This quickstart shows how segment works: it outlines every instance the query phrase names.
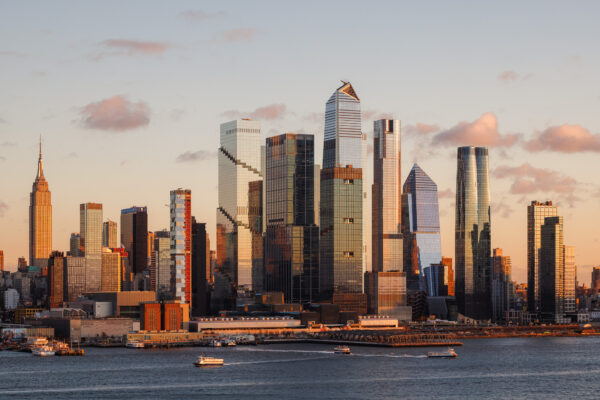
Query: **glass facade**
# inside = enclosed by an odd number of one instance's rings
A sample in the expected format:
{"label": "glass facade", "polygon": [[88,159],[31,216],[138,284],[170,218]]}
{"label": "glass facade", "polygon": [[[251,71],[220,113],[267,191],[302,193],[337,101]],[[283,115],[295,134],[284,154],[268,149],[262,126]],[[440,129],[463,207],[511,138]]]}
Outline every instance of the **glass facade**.
{"label": "glass facade", "polygon": [[559,216],[554,217],[546,217],[544,223],[541,227],[541,247],[539,252],[540,272],[540,311],[542,320],[547,321],[554,322],[564,314],[564,253],[563,218]]}
{"label": "glass facade", "polygon": [[64,271],[64,288],[67,292],[63,294],[66,301],[74,301],[86,291],[86,266],[84,257],[73,257],[69,256],[64,259],[64,263],[66,264]]}
{"label": "glass facade", "polygon": [[491,318],[491,291],[490,286],[491,270],[490,197],[488,155],[488,148],[467,146],[458,148],[457,163],[456,210],[455,234],[456,282],[455,288],[458,312],[468,317],[479,320]]}
{"label": "glass facade", "polygon": [[435,274],[427,272],[429,268],[440,263],[442,259],[441,252],[441,247],[439,213],[437,184],[415,163],[404,184],[403,189],[405,197],[403,204],[403,231],[405,238],[405,268],[411,289],[426,291],[431,296],[436,294],[437,281]]}
{"label": "glass facade", "polygon": [[103,223],[103,247],[114,248],[118,247],[117,240],[117,223],[113,221],[109,220]]}
{"label": "glass facade", "polygon": [[576,276],[575,253],[575,246],[563,246],[564,272],[564,284],[563,293],[564,313],[572,313],[576,312],[577,305],[576,302]]}
{"label": "glass facade", "polygon": [[122,277],[120,254],[117,252],[113,252],[108,248],[104,248],[102,255],[101,285],[101,291],[106,292],[116,292],[121,291],[121,275]]}
{"label": "glass facade", "polygon": [[374,149],[373,153],[374,161],[373,166],[374,170],[372,192],[372,268],[373,272],[396,271],[403,271],[403,244],[401,228],[401,195],[400,191],[401,169],[401,129],[399,120],[379,120],[374,122]]}
{"label": "glass facade", "polygon": [[80,204],[80,241],[85,261],[85,292],[97,292],[101,290],[102,254],[102,225],[103,217],[102,204],[92,203]]}
{"label": "glass facade", "polygon": [[30,196],[29,219],[29,265],[33,265],[42,268],[46,268],[48,264],[48,259],[52,250],[52,216],[51,193],[43,173],[43,164],[41,148],[41,140],[37,173],[36,178],[32,186],[32,190]]}
{"label": "glass facade", "polygon": [[154,232],[154,254],[152,258],[152,267],[155,271],[156,281],[155,288],[158,299],[172,299],[174,295],[174,269],[171,264],[170,247],[170,234],[168,230]]}
{"label": "glass facade", "polygon": [[171,263],[174,274],[174,299],[184,303],[191,304],[191,244],[192,240],[191,229],[191,190],[187,189],[178,189],[170,191],[170,245]]}
{"label": "glass facade", "polygon": [[493,250],[493,268],[491,285],[492,291],[492,320],[499,322],[506,320],[506,312],[510,310],[512,301],[511,262],[511,258],[503,255],[502,249],[497,248]]}
{"label": "glass facade", "polygon": [[558,216],[558,207],[553,205],[551,201],[547,201],[543,203],[533,200],[527,208],[527,274],[528,278],[527,295],[527,303],[528,311],[532,313],[539,312],[540,294],[540,274],[539,251],[541,247],[541,227],[544,223],[546,217]]}
{"label": "glass facade", "polygon": [[125,248],[129,255],[129,263],[133,272],[137,274],[144,272],[148,265],[148,224],[147,207],[133,207],[121,210],[121,245]]}
{"label": "glass facade", "polygon": [[211,282],[210,259],[210,243],[205,223],[198,223],[193,216],[192,219],[192,308],[191,312],[192,316],[203,316],[208,315],[209,295],[209,286]]}
{"label": "glass facade", "polygon": [[283,292],[285,303],[313,301],[318,293],[319,232],[314,220],[315,214],[314,195],[314,135],[288,133],[266,139],[266,167],[265,171],[266,201],[265,270],[265,290]]}
{"label": "glass facade", "polygon": [[[261,163],[261,137],[260,122],[249,120],[239,120],[220,124],[220,146],[218,154],[219,194],[219,206],[217,210],[217,269],[229,283],[232,291],[241,293],[251,293],[253,289],[253,229],[255,230],[250,221],[250,183],[255,181],[262,180]],[[255,209],[253,215],[257,214]]]}

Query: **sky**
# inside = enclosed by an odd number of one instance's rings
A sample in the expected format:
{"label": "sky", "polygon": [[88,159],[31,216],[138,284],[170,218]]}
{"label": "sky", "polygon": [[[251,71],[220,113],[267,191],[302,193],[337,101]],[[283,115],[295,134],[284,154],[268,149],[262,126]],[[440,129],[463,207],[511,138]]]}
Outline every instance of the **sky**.
{"label": "sky", "polygon": [[489,147],[492,213],[492,245],[512,257],[514,281],[526,282],[526,209],[531,200],[554,200],[564,218],[565,244],[575,246],[579,281],[589,284],[591,266],[599,264],[600,226],[600,54],[598,48],[600,3],[592,1],[412,2],[305,1],[301,2],[261,1],[250,2],[148,1],[0,1],[0,244],[7,269],[15,270],[18,256],[28,256],[28,199],[36,172],[39,138],[42,134],[45,175],[53,195],[53,248],[67,251],[70,233],[79,231],[78,204],[86,202],[104,203],[104,218],[119,221],[121,208],[148,205],[150,231],[169,227],[169,191],[179,187],[192,189],[192,213],[209,228],[213,250],[217,201],[217,153],[220,123],[245,116],[261,121],[263,138],[284,132],[313,133],[318,143],[316,161],[322,160],[324,104],[343,79],[351,82],[361,100],[363,131],[372,142],[373,120],[384,117],[402,120],[402,173],[404,181],[415,161],[439,185],[443,255],[454,257],[454,214],[457,146],[478,145]]}

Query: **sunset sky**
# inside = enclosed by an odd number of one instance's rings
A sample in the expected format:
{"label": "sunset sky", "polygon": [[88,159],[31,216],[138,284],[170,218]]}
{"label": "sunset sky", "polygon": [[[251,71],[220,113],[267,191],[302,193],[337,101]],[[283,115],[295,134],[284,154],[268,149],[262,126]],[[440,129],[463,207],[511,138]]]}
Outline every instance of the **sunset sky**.
{"label": "sunset sky", "polygon": [[362,102],[364,132],[372,139],[373,121],[384,116],[403,121],[403,180],[415,161],[439,185],[443,254],[454,258],[454,203],[457,145],[478,145],[490,147],[492,206],[492,244],[512,257],[514,281],[526,281],[526,209],[531,200],[555,200],[565,223],[565,244],[575,245],[579,281],[589,283],[591,266],[600,264],[600,140],[600,103],[599,2],[506,1],[494,5],[477,2],[441,2],[266,1],[248,2],[52,1],[0,1],[0,243],[8,269],[15,269],[18,256],[27,256],[29,195],[36,171],[39,134],[43,135],[45,174],[53,196],[53,248],[67,251],[69,235],[79,229],[79,203],[104,203],[104,218],[119,221],[121,208],[148,205],[150,231],[168,227],[169,190],[180,187],[192,189],[192,213],[209,227],[212,248],[217,247],[214,237],[217,202],[217,159],[219,123],[246,116],[261,121],[264,137],[285,132],[312,133],[318,143],[316,159],[321,164],[325,102],[342,80],[350,80]]}

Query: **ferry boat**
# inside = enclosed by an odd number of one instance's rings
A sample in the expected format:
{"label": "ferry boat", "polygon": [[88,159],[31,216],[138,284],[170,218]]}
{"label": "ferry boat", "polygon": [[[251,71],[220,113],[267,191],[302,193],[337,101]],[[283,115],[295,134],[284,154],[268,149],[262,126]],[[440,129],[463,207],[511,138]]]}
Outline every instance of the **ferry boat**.
{"label": "ferry boat", "polygon": [[224,365],[224,361],[225,360],[216,358],[204,356],[200,356],[194,363],[195,366],[200,367],[211,367],[222,366]]}
{"label": "ferry boat", "polygon": [[35,356],[41,356],[43,357],[48,356],[54,356],[55,352],[53,348],[49,346],[43,345],[45,346],[41,346],[32,348],[32,354]]}
{"label": "ferry boat", "polygon": [[337,354],[351,354],[350,348],[347,346],[338,346],[334,348],[334,352]]}
{"label": "ferry boat", "polygon": [[133,348],[137,349],[144,348],[144,343],[136,341],[130,341],[126,343],[126,348]]}
{"label": "ferry boat", "polygon": [[429,352],[427,356],[429,357],[427,358],[456,358],[458,355],[454,350],[453,348],[448,348],[448,350],[444,352]]}

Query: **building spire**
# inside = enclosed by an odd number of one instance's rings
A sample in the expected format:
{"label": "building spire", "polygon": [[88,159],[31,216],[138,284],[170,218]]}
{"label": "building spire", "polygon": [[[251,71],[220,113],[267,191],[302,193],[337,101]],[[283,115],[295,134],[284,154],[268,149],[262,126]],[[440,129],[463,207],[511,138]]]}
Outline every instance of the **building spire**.
{"label": "building spire", "polygon": [[39,146],[39,152],[38,169],[37,178],[39,179],[44,178],[43,171],[42,149],[42,144],[41,135],[40,133]]}

